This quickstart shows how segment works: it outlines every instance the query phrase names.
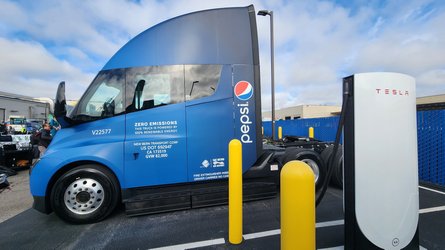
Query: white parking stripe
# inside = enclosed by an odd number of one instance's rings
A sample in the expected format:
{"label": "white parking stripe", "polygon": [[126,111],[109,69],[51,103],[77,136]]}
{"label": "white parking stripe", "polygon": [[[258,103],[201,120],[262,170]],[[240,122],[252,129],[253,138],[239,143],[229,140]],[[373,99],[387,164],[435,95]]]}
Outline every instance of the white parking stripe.
{"label": "white parking stripe", "polygon": [[445,195],[445,192],[440,191],[433,189],[425,187],[419,185],[419,189],[420,188],[430,191]]}
{"label": "white parking stripe", "polygon": [[344,220],[337,220],[335,221],[331,221],[316,223],[316,228],[328,227],[333,226],[343,225],[344,224]]}
{"label": "white parking stripe", "polygon": [[281,231],[280,229],[275,229],[277,230],[273,230],[261,232],[248,234],[243,235],[243,237],[245,240],[249,240],[252,239],[265,237],[269,236],[278,235],[282,232]]}
{"label": "white parking stripe", "polygon": [[157,248],[153,248],[150,250],[181,250],[193,248],[204,247],[210,246],[214,245],[225,244],[225,242],[224,238],[221,238],[217,239],[203,241],[195,242],[183,244],[174,245],[163,247]]}
{"label": "white parking stripe", "polygon": [[[343,250],[344,248],[344,246],[338,246],[336,247],[329,248],[317,249],[320,250]],[[419,245],[419,250],[427,250],[427,249]]]}
{"label": "white parking stripe", "polygon": [[[281,233],[280,229],[275,229],[277,230],[271,230],[262,232],[247,234],[243,235],[243,238],[246,240],[265,237],[269,236],[278,235]],[[337,220],[335,221],[331,221],[316,223],[316,228],[320,228],[334,226],[342,225],[344,224],[344,220]]]}
{"label": "white parking stripe", "polygon": [[[222,237],[218,239],[211,240],[182,244],[169,246],[157,248],[153,248],[152,250],[180,250],[192,248],[203,247],[217,245],[226,243]],[[248,234],[243,235],[244,240],[248,240],[265,237],[277,235],[281,233],[281,229],[272,230],[254,233]],[[344,224],[344,220],[336,220],[334,221],[329,221],[316,223],[316,228],[320,228],[327,227],[342,225]],[[434,207],[422,209],[419,210],[419,214],[423,214],[433,212],[441,211],[445,211],[445,206],[441,206],[437,207]],[[345,246],[338,246],[336,247],[320,249],[318,250],[343,250]],[[445,194],[445,193],[439,191],[426,188],[419,186],[421,188],[440,193]],[[421,250],[426,250],[426,248],[419,246]]]}
{"label": "white parking stripe", "polygon": [[429,213],[432,212],[443,211],[445,210],[445,206],[437,206],[439,207],[434,207],[422,209],[419,210],[419,214]]}
{"label": "white parking stripe", "polygon": [[327,248],[319,249],[317,250],[343,250],[344,248],[344,246],[338,246],[336,247]]}

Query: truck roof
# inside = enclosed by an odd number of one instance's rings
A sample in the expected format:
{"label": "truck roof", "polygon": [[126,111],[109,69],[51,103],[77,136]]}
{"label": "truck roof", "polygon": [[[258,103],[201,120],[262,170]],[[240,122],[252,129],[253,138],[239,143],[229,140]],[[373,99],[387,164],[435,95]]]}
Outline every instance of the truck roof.
{"label": "truck roof", "polygon": [[[200,64],[252,64],[259,64],[258,56],[256,52],[258,47],[257,40],[256,19],[249,16],[255,16],[255,11],[253,5],[241,7],[206,10],[187,14],[167,20],[146,30],[131,40],[125,45],[108,61],[103,70],[118,68],[122,68],[157,65]],[[246,39],[254,43],[245,43]]]}

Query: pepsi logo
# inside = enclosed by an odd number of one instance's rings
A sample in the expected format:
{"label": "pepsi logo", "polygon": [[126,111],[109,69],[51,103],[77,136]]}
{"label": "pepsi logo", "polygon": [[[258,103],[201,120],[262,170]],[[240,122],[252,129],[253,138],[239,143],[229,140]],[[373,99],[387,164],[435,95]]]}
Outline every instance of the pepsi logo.
{"label": "pepsi logo", "polygon": [[253,95],[253,88],[252,86],[249,82],[245,81],[240,81],[235,85],[234,89],[234,93],[236,97],[240,100],[245,101],[249,100]]}

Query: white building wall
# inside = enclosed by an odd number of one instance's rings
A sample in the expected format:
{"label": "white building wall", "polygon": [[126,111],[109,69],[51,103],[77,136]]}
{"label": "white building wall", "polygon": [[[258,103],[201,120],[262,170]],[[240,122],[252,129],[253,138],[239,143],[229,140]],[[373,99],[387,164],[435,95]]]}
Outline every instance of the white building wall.
{"label": "white building wall", "polygon": [[0,96],[0,122],[8,121],[10,116],[23,116],[28,119],[39,120],[41,121],[46,120],[49,112],[49,104],[36,101],[26,100],[21,99],[17,98],[12,98]]}
{"label": "white building wall", "polygon": [[[305,118],[310,118],[327,117],[337,115],[340,111],[342,107],[335,106],[313,105],[301,105],[292,107],[280,109],[275,111],[275,119],[278,120],[294,119]],[[264,121],[271,121],[271,111],[261,113]]]}

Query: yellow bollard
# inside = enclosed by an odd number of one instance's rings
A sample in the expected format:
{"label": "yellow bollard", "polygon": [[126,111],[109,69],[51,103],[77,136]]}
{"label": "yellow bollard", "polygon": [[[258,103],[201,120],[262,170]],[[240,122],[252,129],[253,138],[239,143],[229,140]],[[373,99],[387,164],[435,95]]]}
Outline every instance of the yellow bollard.
{"label": "yellow bollard", "polygon": [[314,174],[310,167],[305,163],[300,161],[291,161],[286,163],[281,171],[280,179],[281,179],[280,195],[281,231],[281,250],[292,250],[296,249],[303,250],[315,250],[315,179]]}
{"label": "yellow bollard", "polygon": [[309,138],[313,139],[314,137],[314,128],[313,127],[309,127]]}
{"label": "yellow bollard", "polygon": [[281,141],[282,137],[282,128],[280,125],[278,128],[278,139],[280,139]]}
{"label": "yellow bollard", "polygon": [[229,242],[232,244],[240,244],[242,241],[242,226],[243,222],[242,217],[242,145],[240,141],[236,139],[232,139],[229,144]]}

